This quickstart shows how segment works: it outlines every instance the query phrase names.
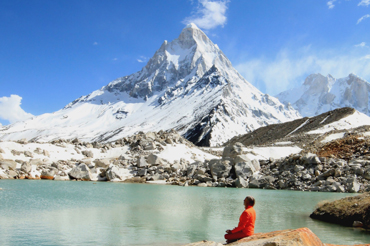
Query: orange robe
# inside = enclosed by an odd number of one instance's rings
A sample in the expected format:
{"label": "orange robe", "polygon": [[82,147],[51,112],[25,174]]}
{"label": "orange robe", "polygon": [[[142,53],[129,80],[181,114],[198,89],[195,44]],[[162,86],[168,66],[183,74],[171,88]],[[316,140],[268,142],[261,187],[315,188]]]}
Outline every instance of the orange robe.
{"label": "orange robe", "polygon": [[231,231],[232,233],[233,234],[241,231],[245,236],[250,236],[254,234],[254,230],[256,217],[256,213],[253,207],[252,206],[248,206],[243,212],[240,217],[238,227],[235,228]]}

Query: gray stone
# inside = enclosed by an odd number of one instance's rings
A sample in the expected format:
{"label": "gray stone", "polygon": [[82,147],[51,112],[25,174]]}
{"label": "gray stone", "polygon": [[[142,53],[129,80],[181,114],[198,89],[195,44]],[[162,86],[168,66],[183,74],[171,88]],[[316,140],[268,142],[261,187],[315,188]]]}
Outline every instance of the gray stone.
{"label": "gray stone", "polygon": [[117,166],[113,165],[109,167],[106,171],[106,177],[108,181],[110,181],[114,179],[118,179],[122,180],[122,178],[120,174],[119,169]]}
{"label": "gray stone", "polygon": [[44,149],[43,151],[43,155],[48,156],[46,157],[50,157],[50,155],[49,151]]}
{"label": "gray stone", "polygon": [[164,180],[166,179],[162,176],[164,175],[159,174],[155,174],[151,176],[151,178],[153,181]]}
{"label": "gray stone", "polygon": [[362,174],[363,178],[364,178],[368,180],[370,180],[370,168],[366,169],[365,168],[363,175]]}
{"label": "gray stone", "polygon": [[195,172],[198,167],[198,166],[202,164],[200,161],[197,161],[191,164],[187,167],[187,176],[188,178],[192,178]]}
{"label": "gray stone", "polygon": [[360,188],[360,184],[358,182],[356,177],[352,177],[347,180],[347,186],[348,192],[355,193],[357,193],[358,192]]}
{"label": "gray stone", "polygon": [[217,178],[225,178],[229,176],[232,166],[230,163],[230,161],[226,160],[212,159],[211,161],[210,159],[209,165],[212,177],[213,177],[213,179],[217,180]]}
{"label": "gray stone", "polygon": [[241,143],[238,142],[232,145],[229,145],[224,148],[222,159],[224,159],[228,157],[233,159],[239,155],[241,155],[245,146]]}
{"label": "gray stone", "polygon": [[140,139],[140,144],[144,150],[152,150],[156,149],[156,147],[155,142],[154,142],[150,140],[146,140],[142,139],[141,141]]}
{"label": "gray stone", "polygon": [[158,156],[154,154],[150,154],[147,159],[147,162],[152,165],[160,165],[165,163],[163,159],[162,159]]}
{"label": "gray stone", "polygon": [[247,161],[245,158],[243,162],[236,162],[234,166],[235,170],[236,177],[239,178],[247,179],[252,176],[257,171],[252,163],[252,161],[248,159]]}
{"label": "gray stone", "polygon": [[5,152],[1,147],[0,149],[0,153],[5,153]]}
{"label": "gray stone", "polygon": [[171,166],[171,171],[176,172],[180,171],[181,169],[182,171],[182,165],[181,165],[178,163],[174,164]]}
{"label": "gray stone", "polygon": [[335,169],[329,169],[329,170],[323,173],[318,176],[318,179],[325,179],[330,176],[334,176],[335,174]]}
{"label": "gray stone", "polygon": [[50,169],[44,169],[41,173],[41,177],[50,177],[49,180],[52,176],[52,178],[54,177],[56,173],[56,169],[52,168],[48,168]]}
{"label": "gray stone", "polygon": [[97,167],[108,168],[111,162],[111,159],[107,158],[102,158],[104,159],[95,159],[93,162],[95,163],[95,167]]}
{"label": "gray stone", "polygon": [[32,169],[32,164],[31,166],[29,162],[24,162],[21,166],[21,171],[23,171],[25,173],[29,173]]}
{"label": "gray stone", "polygon": [[18,173],[17,172],[13,170],[9,170],[8,173],[9,178],[14,179],[17,177],[18,177]]}
{"label": "gray stone", "polygon": [[137,171],[137,176],[146,176],[147,174],[147,169],[143,168],[139,168]]}
{"label": "gray stone", "polygon": [[30,165],[34,165],[39,166],[43,165],[45,163],[40,159],[31,159],[29,162]]}
{"label": "gray stone", "polygon": [[302,177],[303,180],[310,180],[312,178],[310,174],[306,173],[308,174],[304,174]]}
{"label": "gray stone", "polygon": [[15,161],[8,159],[1,159],[0,162],[0,167],[4,167],[2,168],[6,167],[6,169],[14,170],[15,172],[17,164]]}
{"label": "gray stone", "polygon": [[321,163],[320,158],[319,160],[319,156],[318,158],[317,155],[310,153],[306,153],[308,154],[303,155],[301,159],[304,164],[310,164],[317,165]]}
{"label": "gray stone", "polygon": [[240,177],[238,178],[237,178],[235,182],[235,186],[238,188],[247,188],[248,186],[248,182],[241,177]]}
{"label": "gray stone", "polygon": [[80,179],[88,181],[91,181],[91,175],[90,170],[86,164],[82,163],[77,166],[76,166],[69,172],[69,176],[72,178],[76,179]]}
{"label": "gray stone", "polygon": [[260,188],[260,184],[259,180],[255,179],[253,179],[249,181],[249,188]]}
{"label": "gray stone", "polygon": [[24,151],[24,156],[28,157],[33,158],[33,154],[29,151]]}
{"label": "gray stone", "polygon": [[136,166],[139,168],[143,168],[148,166],[148,164],[144,156],[141,156],[137,158]]}
{"label": "gray stone", "polygon": [[84,150],[83,149],[82,153],[84,156],[93,158],[94,156],[92,151]]}
{"label": "gray stone", "polygon": [[206,187],[209,186],[205,183],[198,183],[197,186],[200,187]]}
{"label": "gray stone", "polygon": [[303,170],[304,168],[304,167],[300,165],[296,165],[295,167],[294,165],[294,170],[295,172],[299,172]]}

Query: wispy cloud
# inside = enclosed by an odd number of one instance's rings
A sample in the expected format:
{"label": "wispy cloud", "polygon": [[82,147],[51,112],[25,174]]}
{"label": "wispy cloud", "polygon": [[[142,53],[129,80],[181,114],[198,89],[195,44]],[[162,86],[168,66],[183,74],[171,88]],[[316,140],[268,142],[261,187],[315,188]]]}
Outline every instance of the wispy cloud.
{"label": "wispy cloud", "polygon": [[368,47],[365,42],[361,42],[360,44],[355,45],[355,47]]}
{"label": "wispy cloud", "polygon": [[335,7],[334,2],[336,2],[336,0],[331,0],[327,2],[327,3],[329,9],[333,9]]}
{"label": "wispy cloud", "polygon": [[363,16],[357,21],[357,25],[358,24],[361,22],[365,19],[370,17],[370,14],[368,14]]}
{"label": "wispy cloud", "polygon": [[360,6],[369,6],[370,4],[370,0],[361,0],[361,2],[357,5]]}
{"label": "wispy cloud", "polygon": [[11,124],[16,122],[19,121],[25,120],[29,118],[33,117],[33,115],[24,111],[21,107],[21,103],[22,97],[21,97],[17,95],[12,95],[9,97],[0,97],[0,117],[1,119],[9,121]]}
{"label": "wispy cloud", "polygon": [[147,61],[148,59],[148,58],[144,56],[140,56],[137,60],[139,63],[143,63]]}
{"label": "wispy cloud", "polygon": [[93,45],[98,45],[98,43],[96,42],[94,42]]}
{"label": "wispy cloud", "polygon": [[113,58],[113,61],[117,61],[119,59],[117,58]]}
{"label": "wispy cloud", "polygon": [[250,82],[263,92],[271,95],[275,95],[285,90],[301,85],[306,77],[313,73],[320,73],[324,75],[330,74],[337,78],[345,77],[352,72],[368,80],[370,79],[370,55],[363,56],[363,52],[356,50],[349,51],[345,53],[339,54],[335,51],[314,51],[309,47],[305,47],[294,51],[286,49],[280,51],[274,59],[259,58],[243,62],[235,66],[238,71]]}
{"label": "wispy cloud", "polygon": [[229,1],[225,0],[221,1],[201,0],[198,0],[199,5],[196,12],[192,16],[185,18],[186,19],[182,22],[186,24],[193,23],[199,27],[203,29],[212,29],[218,26],[224,26],[227,20],[226,11],[228,7],[227,5]]}

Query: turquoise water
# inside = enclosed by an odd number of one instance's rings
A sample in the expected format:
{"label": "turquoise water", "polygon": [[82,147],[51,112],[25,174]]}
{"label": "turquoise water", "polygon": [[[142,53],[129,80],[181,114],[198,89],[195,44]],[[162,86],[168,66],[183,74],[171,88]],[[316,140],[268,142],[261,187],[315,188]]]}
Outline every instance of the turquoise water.
{"label": "turquoise water", "polygon": [[350,195],[346,194],[246,189],[187,187],[140,184],[130,184],[99,182],[85,182],[33,180],[0,180],[0,240],[0,245],[180,245],[205,239],[224,243],[223,235],[225,230],[236,226],[240,215],[243,210],[243,198],[249,194],[256,198],[257,219],[255,232],[263,232],[304,227],[310,228],[324,243],[347,244],[366,243],[370,242],[370,233],[362,230],[344,227],[310,219],[309,215],[319,201],[337,199]]}

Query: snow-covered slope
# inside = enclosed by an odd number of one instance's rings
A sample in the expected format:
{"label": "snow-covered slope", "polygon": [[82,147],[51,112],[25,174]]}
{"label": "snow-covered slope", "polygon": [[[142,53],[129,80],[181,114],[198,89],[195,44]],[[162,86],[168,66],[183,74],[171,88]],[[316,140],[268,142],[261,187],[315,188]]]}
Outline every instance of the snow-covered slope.
{"label": "snow-covered slope", "polygon": [[16,123],[8,127],[3,127],[0,131],[0,139],[7,140],[15,140],[24,138],[42,141],[47,141],[58,138],[63,138],[67,139],[77,137],[85,141],[112,141],[135,133],[139,131],[154,131],[174,129],[196,144],[213,146],[224,142],[236,135],[245,133],[268,124],[283,122],[295,119],[300,117],[299,113],[290,106],[285,106],[275,98],[262,93],[248,82],[232,67],[231,63],[217,46],[200,30],[193,23],[183,29],[179,37],[171,42],[164,41],[160,48],[141,71],[115,80],[102,88],[72,102],[63,109],[50,114],[44,114],[23,122]]}
{"label": "snow-covered slope", "polygon": [[320,74],[313,74],[308,76],[302,86],[297,88],[280,93],[277,97],[282,102],[286,104],[289,103],[304,116],[314,116],[337,108],[346,107],[351,107],[361,112],[370,116],[369,98],[370,92],[370,84],[361,78],[351,73],[347,78],[336,79],[329,75],[326,77]]}

